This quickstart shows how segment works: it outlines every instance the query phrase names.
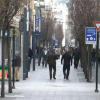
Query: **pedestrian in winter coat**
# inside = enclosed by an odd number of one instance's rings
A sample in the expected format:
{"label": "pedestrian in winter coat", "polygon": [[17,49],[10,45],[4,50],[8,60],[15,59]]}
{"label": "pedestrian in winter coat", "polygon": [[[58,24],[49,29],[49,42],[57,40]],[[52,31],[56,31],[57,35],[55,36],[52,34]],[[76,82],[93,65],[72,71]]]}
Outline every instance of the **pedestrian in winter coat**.
{"label": "pedestrian in winter coat", "polygon": [[74,68],[76,68],[77,70],[79,61],[80,53],[77,48],[76,46],[74,53],[73,51],[74,63]]}
{"label": "pedestrian in winter coat", "polygon": [[56,79],[55,74],[56,76],[56,61],[59,57],[59,55],[55,54],[55,50],[53,48],[52,54],[51,52],[48,56],[47,63],[49,64],[49,68],[50,78],[51,81],[52,77],[52,68],[53,70],[53,78]]}
{"label": "pedestrian in winter coat", "polygon": [[32,58],[33,54],[33,52],[31,48],[29,46],[29,57]]}
{"label": "pedestrian in winter coat", "polygon": [[16,81],[19,81],[19,72],[21,65],[21,58],[18,54],[18,51],[15,51],[15,60],[14,58],[15,62],[15,69],[14,67],[15,71],[15,77]]}
{"label": "pedestrian in winter coat", "polygon": [[30,57],[30,63],[31,65],[31,61],[33,54],[33,52],[31,48],[29,46],[29,50],[28,57]]}
{"label": "pedestrian in winter coat", "polygon": [[[62,55],[61,62],[61,64],[63,64],[63,69],[64,79],[66,79],[64,78],[68,79],[70,70],[70,62],[72,67],[72,58],[70,54],[68,49],[66,49],[66,52]],[[63,63],[62,62],[64,59],[64,63]],[[67,70],[67,75],[66,72],[66,68]]]}
{"label": "pedestrian in winter coat", "polygon": [[47,66],[47,60],[49,53],[49,51],[46,46],[45,46],[43,50],[42,51],[42,55],[41,53],[42,59],[42,67],[44,67],[44,63],[46,68]]}

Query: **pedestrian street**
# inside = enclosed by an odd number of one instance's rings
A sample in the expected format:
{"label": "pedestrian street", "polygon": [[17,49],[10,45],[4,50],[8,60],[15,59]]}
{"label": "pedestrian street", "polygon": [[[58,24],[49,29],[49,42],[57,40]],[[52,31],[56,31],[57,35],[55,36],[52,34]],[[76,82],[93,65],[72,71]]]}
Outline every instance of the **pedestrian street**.
{"label": "pedestrian street", "polygon": [[[63,72],[63,65],[61,65],[61,63],[60,59],[58,59],[56,65],[57,63],[56,70],[57,68],[56,75],[56,80],[52,79],[51,81],[49,78],[49,70],[48,66],[47,68],[39,66],[36,66],[36,71],[32,71],[32,69],[29,73],[29,78],[28,78],[25,80],[20,80],[20,81],[15,83],[15,89],[14,89],[12,94],[6,94],[6,98],[0,98],[0,100],[100,100],[100,92],[95,93],[95,83],[89,83],[84,79],[84,75],[82,71],[81,67],[78,66],[78,69],[74,69],[74,66],[71,66],[70,71],[69,80],[64,79]],[[99,84],[99,88],[100,90],[100,86]]]}

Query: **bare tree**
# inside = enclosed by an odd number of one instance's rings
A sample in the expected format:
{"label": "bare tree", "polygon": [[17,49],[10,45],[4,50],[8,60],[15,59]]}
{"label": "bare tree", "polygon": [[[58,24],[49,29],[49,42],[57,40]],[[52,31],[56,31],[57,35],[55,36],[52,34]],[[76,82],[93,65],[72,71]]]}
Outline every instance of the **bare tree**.
{"label": "bare tree", "polygon": [[50,13],[47,13],[47,17],[43,19],[45,20],[42,21],[42,27],[41,32],[43,40],[44,41],[50,41],[52,38],[53,33],[54,35],[54,30],[55,24],[53,20],[50,15]]}
{"label": "bare tree", "polygon": [[83,69],[85,73],[86,78],[90,77],[89,76],[88,71],[87,73],[88,68],[86,67],[87,65],[87,60],[86,62],[87,58],[86,60],[87,56],[87,51],[86,53],[87,49],[86,47],[87,45],[85,43],[85,28],[88,27],[92,27],[93,25],[93,21],[98,20],[99,16],[98,18],[97,12],[97,8],[96,5],[97,7],[97,2],[94,0],[72,0],[74,1],[70,4],[69,11],[69,24],[72,28],[72,32],[75,38],[79,41],[81,52],[81,57],[83,61]]}
{"label": "bare tree", "polygon": [[[1,16],[0,21],[0,25],[2,25],[3,32],[2,41],[2,78],[1,93],[1,97],[5,97],[5,83],[4,78],[5,70],[4,61],[4,57],[5,53],[4,52],[5,38],[5,31],[10,29],[9,28],[9,27],[13,21],[13,17],[17,15],[16,14],[20,11],[20,8],[26,4],[27,4],[27,0],[0,0],[0,5],[4,4],[2,5],[4,6],[0,7],[0,16],[1,14],[0,18]],[[8,69],[9,77],[9,93],[12,93],[12,89],[11,78],[11,65],[10,60],[11,62],[10,49],[10,33],[8,30],[8,61],[9,71]]]}
{"label": "bare tree", "polygon": [[62,40],[64,37],[62,26],[63,25],[58,24],[55,29],[55,37],[58,41],[60,44],[61,46]]}

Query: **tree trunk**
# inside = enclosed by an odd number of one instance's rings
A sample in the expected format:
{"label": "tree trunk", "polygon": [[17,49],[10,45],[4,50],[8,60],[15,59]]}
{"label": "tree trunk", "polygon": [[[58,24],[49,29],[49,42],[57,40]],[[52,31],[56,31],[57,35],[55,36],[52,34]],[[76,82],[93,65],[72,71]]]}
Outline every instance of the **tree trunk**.
{"label": "tree trunk", "polygon": [[84,53],[83,60],[84,71],[85,73],[85,77],[87,80],[87,54],[86,45],[83,46],[84,50],[83,48],[84,52],[83,50]]}
{"label": "tree trunk", "polygon": [[48,40],[46,40],[46,43],[45,41],[46,44],[47,49],[48,47]]}
{"label": "tree trunk", "polygon": [[91,62],[92,50],[92,45],[88,45],[88,58],[87,56],[88,60],[86,61],[88,61],[87,74],[87,82],[90,82],[92,77],[92,73]]}
{"label": "tree trunk", "polygon": [[85,72],[84,68],[83,63],[84,51],[83,46],[81,46],[81,66],[83,69],[84,75],[85,73]]}
{"label": "tree trunk", "polygon": [[[79,41],[80,52],[81,56],[80,54],[81,62],[81,68],[83,68],[83,64],[82,61],[83,63],[83,58],[82,47]],[[83,72],[84,72],[84,71],[83,70]]]}
{"label": "tree trunk", "polygon": [[5,64],[4,55],[5,53],[4,52],[5,40],[5,31],[3,29],[2,40],[2,76],[1,89],[1,97],[5,97]]}
{"label": "tree trunk", "polygon": [[90,76],[89,77],[90,74],[90,66],[89,68],[90,64],[89,65],[90,61],[90,46],[88,46],[88,55],[87,59],[88,57],[87,63],[88,61],[87,72],[87,82],[91,81],[90,80],[90,77],[89,79]]}
{"label": "tree trunk", "polygon": [[8,28],[8,33],[7,42],[8,54],[8,66],[9,66],[8,70],[9,80],[9,87],[8,92],[11,93],[12,93],[12,88],[11,75],[11,51],[10,53],[11,49],[10,49],[11,47],[10,43],[11,45],[10,40],[10,31],[9,33],[10,30]]}
{"label": "tree trunk", "polygon": [[85,44],[83,45],[80,44],[81,50],[81,66],[83,69],[84,75],[85,73],[85,77],[87,80],[87,54],[86,45]]}
{"label": "tree trunk", "polygon": [[43,49],[45,45],[45,40],[43,40]]}

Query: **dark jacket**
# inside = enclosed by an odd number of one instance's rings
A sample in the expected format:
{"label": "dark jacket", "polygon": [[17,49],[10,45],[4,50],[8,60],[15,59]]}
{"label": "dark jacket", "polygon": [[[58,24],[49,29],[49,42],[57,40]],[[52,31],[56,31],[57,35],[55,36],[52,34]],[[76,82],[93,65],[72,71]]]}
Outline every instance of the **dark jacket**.
{"label": "dark jacket", "polygon": [[41,55],[43,58],[47,58],[49,54],[49,51],[47,49],[47,54],[45,56],[45,53],[44,48],[41,53]]}
{"label": "dark jacket", "polygon": [[96,53],[94,50],[92,53],[92,57],[95,57]]}
{"label": "dark jacket", "polygon": [[71,55],[67,52],[63,54],[61,60],[61,65],[63,60],[64,60],[64,64],[70,64],[70,60],[71,62],[71,66],[72,64],[72,59]]}
{"label": "dark jacket", "polygon": [[58,55],[53,53],[49,54],[47,61],[48,64],[52,66],[56,66],[56,60],[58,59]]}
{"label": "dark jacket", "polygon": [[75,50],[73,54],[75,60],[79,60],[80,56],[80,52],[77,50]]}
{"label": "dark jacket", "polygon": [[29,55],[28,55],[31,59],[33,55],[33,52],[31,48],[29,48]]}
{"label": "dark jacket", "polygon": [[17,66],[21,66],[21,57],[19,55],[15,55],[15,68]]}

